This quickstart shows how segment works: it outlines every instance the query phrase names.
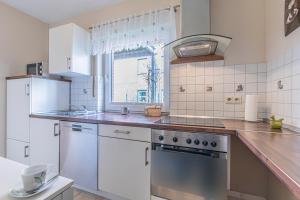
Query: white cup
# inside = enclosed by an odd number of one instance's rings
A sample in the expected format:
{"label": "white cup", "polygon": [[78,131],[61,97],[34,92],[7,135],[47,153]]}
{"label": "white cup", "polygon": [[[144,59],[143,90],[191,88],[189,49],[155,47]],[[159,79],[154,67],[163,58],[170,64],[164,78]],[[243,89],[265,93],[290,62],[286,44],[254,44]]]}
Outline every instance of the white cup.
{"label": "white cup", "polygon": [[25,169],[21,175],[22,177],[23,186],[25,191],[28,192],[36,189],[40,187],[45,183],[47,172],[47,165],[37,165],[29,167]]}

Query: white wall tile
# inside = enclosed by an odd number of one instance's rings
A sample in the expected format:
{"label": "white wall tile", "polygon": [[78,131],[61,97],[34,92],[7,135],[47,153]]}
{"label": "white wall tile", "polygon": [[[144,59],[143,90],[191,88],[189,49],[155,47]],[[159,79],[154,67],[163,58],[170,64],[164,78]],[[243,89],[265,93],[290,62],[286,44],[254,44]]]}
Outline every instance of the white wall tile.
{"label": "white wall tile", "polygon": [[267,82],[267,73],[258,73],[257,82]]}
{"label": "white wall tile", "polygon": [[292,103],[295,104],[300,104],[300,90],[292,90]]}
{"label": "white wall tile", "polygon": [[192,94],[187,94],[187,98],[186,96],[187,102],[192,102],[196,101],[196,97],[195,93],[190,93]]}
{"label": "white wall tile", "polygon": [[[172,75],[170,77],[171,113],[184,114],[205,115],[217,117],[223,117],[243,119],[244,107],[244,102],[240,105],[225,104],[224,101],[225,97],[241,96],[243,101],[245,94],[259,94],[263,97],[260,98],[260,106],[265,108],[261,110],[259,116],[268,116],[263,111],[267,112],[268,108],[266,103],[267,99],[266,90],[267,92],[267,85],[277,91],[277,80],[274,80],[272,84],[267,83],[267,79],[271,77],[267,75],[268,68],[266,64],[234,65],[236,66],[224,66],[223,62],[218,63],[214,62],[207,62],[203,63],[198,63],[182,65],[174,65],[171,70]],[[236,92],[236,88],[241,83],[243,87],[243,91]],[[179,86],[181,85],[187,90],[183,93],[179,93]],[[207,87],[213,87],[213,91],[210,92],[206,91]],[[269,95],[269,99],[271,99],[271,95]],[[273,106],[269,106],[270,110]]]}
{"label": "white wall tile", "polygon": [[206,93],[205,96],[205,101],[213,102],[214,101],[214,97],[213,99],[214,96],[213,93]]}
{"label": "white wall tile", "polygon": [[292,89],[296,90],[294,89],[300,89],[300,74],[297,74],[293,76],[292,79]]}
{"label": "white wall tile", "polygon": [[235,83],[244,84],[246,81],[246,75],[244,74],[236,74],[235,77]]}
{"label": "white wall tile", "polygon": [[234,84],[224,84],[224,89],[223,89],[225,93],[234,93],[235,89],[234,86]]}
{"label": "white wall tile", "polygon": [[195,79],[195,83],[198,84],[205,84],[205,77],[201,75],[202,76],[196,76]]}
{"label": "white wall tile", "polygon": [[246,66],[244,65],[235,65],[235,74],[245,74],[246,72]]}
{"label": "white wall tile", "polygon": [[266,63],[261,63],[259,64],[258,65],[258,71],[259,73],[264,72],[266,73],[267,71],[267,67]]}
{"label": "white wall tile", "polygon": [[230,83],[234,83],[235,77],[234,79],[234,74],[226,74],[228,75],[224,75],[224,82],[225,84]]}
{"label": "white wall tile", "polygon": [[224,69],[224,75],[230,74],[234,74],[235,72],[235,66],[225,66]]}
{"label": "white wall tile", "polygon": [[246,73],[257,73],[258,72],[258,68],[257,64],[247,64],[246,67]]}
{"label": "white wall tile", "polygon": [[204,104],[205,110],[212,111],[214,110],[214,106],[213,108],[214,103],[212,102],[204,102]]}
{"label": "white wall tile", "polygon": [[257,83],[250,83],[246,85],[246,92],[249,93],[256,93],[257,91]]}
{"label": "white wall tile", "polygon": [[257,83],[258,82],[257,75],[258,74],[246,74],[246,83]]}

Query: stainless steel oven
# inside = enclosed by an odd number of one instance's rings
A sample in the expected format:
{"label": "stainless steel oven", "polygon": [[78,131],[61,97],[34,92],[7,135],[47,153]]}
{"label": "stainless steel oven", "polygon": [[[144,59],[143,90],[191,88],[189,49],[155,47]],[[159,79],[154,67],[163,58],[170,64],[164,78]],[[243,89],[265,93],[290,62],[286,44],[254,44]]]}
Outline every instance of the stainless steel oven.
{"label": "stainless steel oven", "polygon": [[173,200],[223,200],[227,199],[227,171],[228,165],[227,161],[228,145],[228,136],[222,135],[202,133],[178,132],[174,131],[156,130],[152,130],[152,159],[151,174],[151,191],[153,196]]}

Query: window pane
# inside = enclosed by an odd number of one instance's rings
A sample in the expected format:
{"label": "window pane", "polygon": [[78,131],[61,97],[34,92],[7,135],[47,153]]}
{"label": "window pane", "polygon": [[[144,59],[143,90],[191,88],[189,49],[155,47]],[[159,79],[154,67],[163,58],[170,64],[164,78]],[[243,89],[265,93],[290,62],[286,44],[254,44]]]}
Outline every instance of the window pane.
{"label": "window pane", "polygon": [[164,80],[164,59],[163,52],[162,48],[158,47],[150,47],[124,51],[114,53],[112,65],[112,75],[111,73],[112,79],[112,102],[126,103],[163,103]]}

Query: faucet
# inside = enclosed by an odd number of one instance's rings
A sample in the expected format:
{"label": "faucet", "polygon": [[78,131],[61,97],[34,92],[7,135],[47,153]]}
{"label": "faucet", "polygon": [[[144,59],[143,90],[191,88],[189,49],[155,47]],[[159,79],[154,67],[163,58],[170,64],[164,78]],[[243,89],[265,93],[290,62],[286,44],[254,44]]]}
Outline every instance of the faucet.
{"label": "faucet", "polygon": [[86,106],[85,105],[81,105],[84,111],[87,112],[88,112],[88,110]]}
{"label": "faucet", "polygon": [[[74,108],[77,110],[81,110],[85,112],[88,112],[88,110],[86,106],[84,105],[79,106],[81,107],[74,105],[71,104],[70,107],[71,108],[73,107]],[[72,110],[73,109],[71,109],[71,110]]]}

